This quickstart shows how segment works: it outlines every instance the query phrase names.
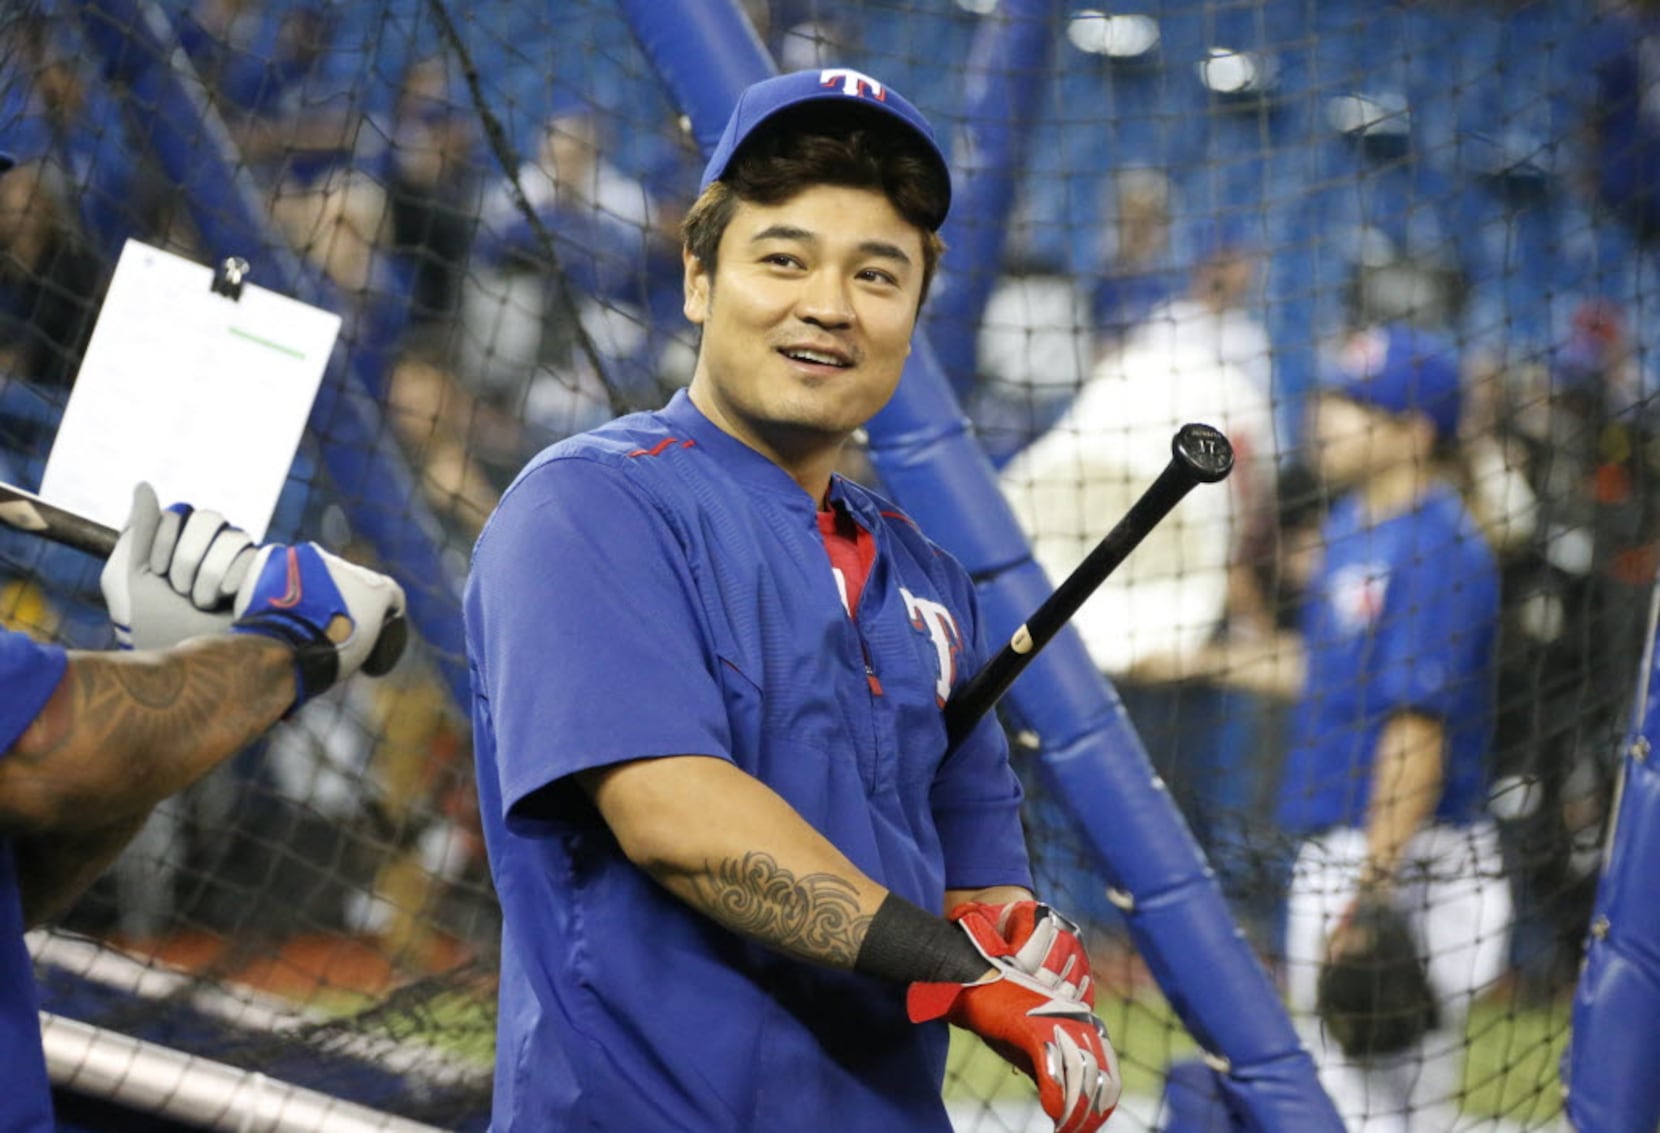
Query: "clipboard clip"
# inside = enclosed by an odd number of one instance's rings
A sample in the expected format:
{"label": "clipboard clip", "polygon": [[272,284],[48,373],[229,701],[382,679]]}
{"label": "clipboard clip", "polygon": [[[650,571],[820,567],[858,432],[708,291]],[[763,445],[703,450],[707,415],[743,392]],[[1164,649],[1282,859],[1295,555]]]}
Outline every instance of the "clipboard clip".
{"label": "clipboard clip", "polygon": [[252,271],[248,261],[238,256],[228,256],[216,267],[210,286],[211,291],[235,301],[240,299],[245,278]]}

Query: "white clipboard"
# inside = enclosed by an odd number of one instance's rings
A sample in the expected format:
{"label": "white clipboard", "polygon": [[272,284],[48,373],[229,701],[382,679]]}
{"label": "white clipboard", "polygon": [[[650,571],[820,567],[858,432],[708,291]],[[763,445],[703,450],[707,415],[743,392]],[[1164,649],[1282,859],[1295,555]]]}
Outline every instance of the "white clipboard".
{"label": "white clipboard", "polygon": [[176,501],[215,510],[263,541],[341,326],[340,316],[241,281],[242,264],[220,272],[131,239],[122,251],[45,467],[40,494],[45,500],[118,529],[126,524],[135,483],[149,480],[164,506]]}

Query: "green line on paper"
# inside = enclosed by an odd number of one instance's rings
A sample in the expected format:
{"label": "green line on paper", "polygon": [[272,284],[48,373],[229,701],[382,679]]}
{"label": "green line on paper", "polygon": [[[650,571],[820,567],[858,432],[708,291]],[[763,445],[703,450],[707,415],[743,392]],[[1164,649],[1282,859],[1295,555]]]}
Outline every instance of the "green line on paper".
{"label": "green line on paper", "polygon": [[295,349],[252,334],[233,326],[229,328],[231,334],[249,341],[283,353],[297,359],[304,359],[304,353]]}

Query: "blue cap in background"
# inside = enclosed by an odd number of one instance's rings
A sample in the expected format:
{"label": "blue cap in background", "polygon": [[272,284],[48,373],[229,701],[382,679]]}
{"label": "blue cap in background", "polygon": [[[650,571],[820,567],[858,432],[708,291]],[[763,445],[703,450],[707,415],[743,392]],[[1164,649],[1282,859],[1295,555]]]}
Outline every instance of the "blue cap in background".
{"label": "blue cap in background", "polygon": [[1325,378],[1324,389],[1397,415],[1415,411],[1424,414],[1433,424],[1440,440],[1456,438],[1462,402],[1459,358],[1455,342],[1446,336],[1401,325],[1387,325],[1358,332],[1343,346],[1336,369]]}
{"label": "blue cap in background", "polygon": [[936,162],[945,194],[939,215],[929,218],[930,227],[936,231],[943,222],[949,207],[950,183],[948,164],[929,123],[919,110],[896,91],[868,75],[846,68],[826,68],[788,73],[753,84],[740,97],[705,168],[700,185],[700,192],[724,176],[735,154],[756,129],[782,111],[810,103],[843,104],[860,110],[885,114],[910,130],[921,144],[922,151]]}

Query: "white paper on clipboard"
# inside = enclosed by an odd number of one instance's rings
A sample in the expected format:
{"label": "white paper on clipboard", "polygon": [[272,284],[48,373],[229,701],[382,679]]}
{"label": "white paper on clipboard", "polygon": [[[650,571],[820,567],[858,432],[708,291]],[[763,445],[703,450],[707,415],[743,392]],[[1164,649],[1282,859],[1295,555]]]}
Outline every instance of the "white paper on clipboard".
{"label": "white paper on clipboard", "polygon": [[339,316],[244,282],[236,299],[213,290],[214,270],[131,239],[123,248],[46,465],[40,495],[50,502],[119,529],[127,522],[134,484],[148,479],[164,505],[177,501],[218,511],[260,541],[264,538],[341,325]]}

